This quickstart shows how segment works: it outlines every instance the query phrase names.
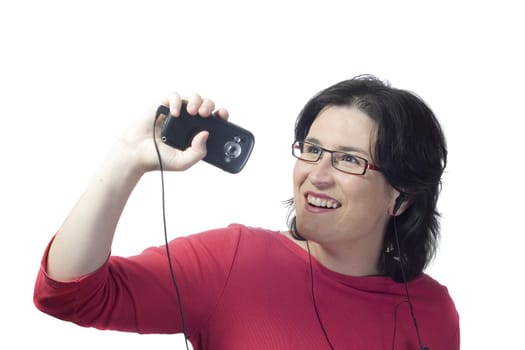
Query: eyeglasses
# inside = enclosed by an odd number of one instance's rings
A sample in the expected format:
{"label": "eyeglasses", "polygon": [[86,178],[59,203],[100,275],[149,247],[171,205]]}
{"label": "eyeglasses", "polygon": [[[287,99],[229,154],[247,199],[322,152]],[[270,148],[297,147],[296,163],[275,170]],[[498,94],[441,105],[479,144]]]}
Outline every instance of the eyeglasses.
{"label": "eyeglasses", "polygon": [[294,157],[304,161],[314,163],[319,161],[324,151],[331,154],[332,166],[336,169],[345,173],[359,175],[364,175],[367,169],[381,171],[378,167],[370,163],[364,158],[348,153],[328,150],[312,143],[305,141],[295,141],[292,146],[292,153]]}

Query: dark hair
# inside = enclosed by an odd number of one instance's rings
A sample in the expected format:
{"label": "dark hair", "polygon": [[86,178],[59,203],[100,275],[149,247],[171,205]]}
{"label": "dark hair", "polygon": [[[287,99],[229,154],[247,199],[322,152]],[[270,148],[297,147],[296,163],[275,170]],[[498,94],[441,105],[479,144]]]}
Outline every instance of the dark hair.
{"label": "dark hair", "polygon": [[[436,206],[441,186],[441,176],[446,166],[447,158],[446,142],[440,124],[432,111],[423,100],[410,91],[395,88],[371,75],[362,75],[338,83],[318,93],[306,104],[296,120],[295,129],[295,140],[304,140],[313,122],[321,110],[328,106],[340,106],[355,107],[368,115],[377,125],[375,139],[375,146],[372,150],[372,161],[379,167],[389,183],[401,192],[410,202],[408,209],[395,219],[391,219],[387,226],[382,248],[379,265],[382,274],[387,275],[399,282],[404,281],[399,263],[403,263],[407,281],[421,274],[435,254],[439,237],[439,215]],[[293,236],[297,239],[303,239],[297,229],[292,198],[288,218],[288,224]],[[395,240],[395,231],[397,231],[401,253],[399,253]]]}

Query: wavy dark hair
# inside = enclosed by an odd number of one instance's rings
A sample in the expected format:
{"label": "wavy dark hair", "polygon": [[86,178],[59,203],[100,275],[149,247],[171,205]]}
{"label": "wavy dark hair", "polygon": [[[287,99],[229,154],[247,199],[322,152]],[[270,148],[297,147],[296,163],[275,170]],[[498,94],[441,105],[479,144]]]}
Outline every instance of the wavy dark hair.
{"label": "wavy dark hair", "polygon": [[[340,82],[321,91],[308,101],[298,116],[295,126],[295,140],[304,140],[313,122],[321,111],[328,106],[355,107],[368,115],[376,124],[375,144],[372,150],[372,162],[379,167],[389,183],[403,194],[411,204],[399,217],[390,219],[383,242],[379,264],[380,272],[399,282],[404,281],[400,264],[402,262],[407,281],[417,277],[425,268],[435,255],[439,238],[439,213],[436,208],[437,202],[441,188],[441,177],[447,164],[447,152],[446,141],[441,127],[435,115],[426,103],[418,96],[412,92],[396,88],[372,75],[362,75]],[[304,240],[297,229],[293,198],[289,202],[288,225],[295,239]],[[395,231],[399,238],[400,254],[395,239]]]}

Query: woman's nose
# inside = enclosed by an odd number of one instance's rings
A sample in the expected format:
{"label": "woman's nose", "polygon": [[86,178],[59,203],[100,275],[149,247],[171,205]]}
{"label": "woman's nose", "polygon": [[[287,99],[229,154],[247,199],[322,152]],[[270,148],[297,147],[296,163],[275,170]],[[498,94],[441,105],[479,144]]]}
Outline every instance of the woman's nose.
{"label": "woman's nose", "polygon": [[318,162],[312,164],[312,167],[309,176],[309,178],[312,184],[319,188],[324,188],[331,185],[333,182],[333,173],[335,169],[333,168],[332,163],[331,154],[324,152]]}

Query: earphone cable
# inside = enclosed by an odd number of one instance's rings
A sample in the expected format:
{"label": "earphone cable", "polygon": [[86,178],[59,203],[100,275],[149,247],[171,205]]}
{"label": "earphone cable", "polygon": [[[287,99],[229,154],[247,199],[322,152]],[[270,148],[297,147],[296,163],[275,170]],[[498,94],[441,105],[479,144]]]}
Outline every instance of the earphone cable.
{"label": "earphone cable", "polygon": [[421,339],[418,325],[413,306],[410,297],[408,289],[408,284],[404,267],[404,259],[403,255],[401,251],[397,229],[396,217],[394,214],[393,218],[394,230],[394,234],[397,248],[399,256],[399,260],[403,281],[405,292],[411,315],[414,325],[416,333],[419,346],[421,350],[427,350],[429,348],[423,347]]}
{"label": "earphone cable", "polygon": [[161,184],[162,217],[163,221],[164,240],[171,278],[175,289],[178,302],[179,311],[180,313],[182,326],[186,349],[189,350],[189,347],[187,333],[180,292],[175,276],[171,259],[171,256],[169,248],[167,232],[166,214],[165,205],[165,196],[164,173],[163,165],[161,155],[158,146],[156,136],[156,128],[157,120],[162,113],[161,110],[165,110],[164,106],[160,106],[164,108],[159,108],[156,113],[153,125],[153,141],[158,159],[159,166],[160,170]]}

